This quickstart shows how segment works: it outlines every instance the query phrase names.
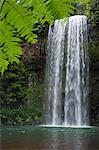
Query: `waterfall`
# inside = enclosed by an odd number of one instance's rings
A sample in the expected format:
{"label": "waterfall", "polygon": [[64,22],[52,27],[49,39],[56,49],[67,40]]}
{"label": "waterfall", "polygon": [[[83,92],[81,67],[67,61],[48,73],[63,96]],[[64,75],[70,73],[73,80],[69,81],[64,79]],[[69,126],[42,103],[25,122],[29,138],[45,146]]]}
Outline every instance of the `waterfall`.
{"label": "waterfall", "polygon": [[47,108],[46,124],[50,124],[54,125],[57,124],[61,124],[62,122],[62,108],[61,99],[62,81],[63,63],[64,52],[64,48],[65,30],[65,24],[61,22],[63,21],[56,20],[54,26],[52,30],[51,26],[49,27],[48,42],[48,46],[47,63],[46,76],[47,84],[46,82],[47,88],[47,105],[46,110]]}
{"label": "waterfall", "polygon": [[[69,21],[64,24],[59,20],[55,21],[54,27],[49,26],[48,42],[47,55],[46,76],[46,95],[47,99],[45,107],[46,111],[46,117],[45,117],[47,126],[48,125],[54,125],[75,126],[84,126],[88,125],[89,121],[88,110],[88,83],[89,77],[88,72],[89,74],[88,53],[88,46],[87,25],[87,17],[83,15],[76,15],[69,18]],[[63,77],[63,72],[65,72],[66,77],[64,81]],[[64,91],[64,95],[66,96],[62,97],[62,91]],[[63,85],[61,84],[65,82],[65,90]],[[65,68],[64,66],[65,63]]]}
{"label": "waterfall", "polygon": [[67,53],[66,74],[66,78],[65,95],[64,117],[64,122],[65,126],[84,126],[88,125],[88,102],[87,98],[88,94],[88,74],[89,70],[88,65],[88,46],[87,27],[87,18],[88,17],[84,16],[77,15],[69,18],[68,32]]}

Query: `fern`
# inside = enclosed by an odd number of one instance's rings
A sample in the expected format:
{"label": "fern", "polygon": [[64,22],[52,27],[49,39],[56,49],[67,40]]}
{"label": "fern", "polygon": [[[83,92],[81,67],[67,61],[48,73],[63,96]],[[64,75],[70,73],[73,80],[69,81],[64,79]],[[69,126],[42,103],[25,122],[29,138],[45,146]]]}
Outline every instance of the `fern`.
{"label": "fern", "polygon": [[[26,42],[33,43],[33,44],[36,43],[37,39],[37,34],[36,36],[35,31],[39,30],[39,24],[42,28],[42,25],[46,22],[50,23],[49,24],[53,23],[55,19],[60,19],[64,17],[68,17],[73,11],[74,7],[71,3],[75,2],[75,0],[20,0],[18,3],[17,0],[1,0],[0,3],[0,49],[0,72],[4,72],[9,64],[14,62],[19,63],[19,58],[22,53],[22,49],[20,45],[21,42],[22,44],[22,38],[26,40]],[[18,33],[18,37],[17,35]]]}
{"label": "fern", "polygon": [[73,11],[74,8],[76,8],[72,5],[70,4],[75,1],[73,0],[61,0],[63,1],[57,0],[49,0],[46,2],[46,6],[47,6],[50,11],[51,9],[51,12],[55,19],[63,19],[61,18],[71,16],[69,15],[73,13]]}
{"label": "fern", "polygon": [[32,15],[32,19],[33,23],[37,23],[38,22],[44,24],[47,20],[47,22],[52,23],[53,21],[53,17],[50,10],[48,10],[44,2],[42,1],[44,0],[33,0],[29,1],[31,0],[24,1],[26,0],[21,0],[20,4],[24,5],[22,6],[24,7],[28,10],[30,9],[28,8],[33,8],[31,11]]}
{"label": "fern", "polygon": [[21,37],[25,37],[25,39],[29,42],[34,43],[36,42],[35,39],[36,38],[38,37],[36,35],[32,33],[33,25],[32,16],[30,14],[25,8],[18,4],[16,4],[16,2],[12,0],[6,0],[4,4],[4,7],[2,7],[1,17],[2,16],[4,17],[6,14],[6,21],[17,29],[18,32],[20,33]]}
{"label": "fern", "polygon": [[19,63],[19,59],[18,58],[22,53],[22,48],[20,46],[20,40],[21,42],[20,38],[14,37],[14,33],[11,27],[12,26],[7,25],[4,21],[1,21],[0,24],[0,68],[2,72],[3,75],[4,70],[8,68],[7,67],[9,63],[13,63],[15,61],[17,63]]}

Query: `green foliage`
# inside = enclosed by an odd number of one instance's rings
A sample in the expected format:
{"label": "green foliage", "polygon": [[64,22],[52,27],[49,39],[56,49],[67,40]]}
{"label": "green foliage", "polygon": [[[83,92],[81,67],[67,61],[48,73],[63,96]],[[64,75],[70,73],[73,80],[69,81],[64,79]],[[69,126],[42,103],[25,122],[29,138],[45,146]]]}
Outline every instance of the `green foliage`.
{"label": "green foliage", "polygon": [[43,24],[47,22],[52,24],[55,19],[60,19],[64,17],[68,17],[73,11],[74,8],[71,3],[76,1],[74,0],[28,0],[20,0],[19,2],[15,0],[1,0],[0,3],[0,71],[3,75],[3,73],[7,68],[8,64],[11,63],[11,64],[14,62],[19,63],[19,58],[22,53],[21,43],[22,43],[24,39],[27,42],[34,43],[37,41],[37,37],[36,33]]}
{"label": "green foliage", "polygon": [[[37,81],[37,84],[34,84],[33,85],[30,89],[30,87],[28,87],[28,78],[30,73],[27,68],[29,66],[25,65],[21,60],[21,62],[18,66],[15,62],[14,64],[9,66],[7,72],[6,70],[4,76],[0,78],[0,104],[1,102],[0,114],[2,123],[15,124],[25,124],[29,123],[30,124],[34,123],[41,122],[42,118],[43,105],[44,89],[42,82],[41,75],[39,80],[38,77],[38,72],[35,72],[35,71],[31,74],[35,74],[35,79],[34,83]],[[33,83],[33,78],[32,81]],[[38,79],[38,82],[37,80]]]}
{"label": "green foliage", "polygon": [[14,31],[13,31],[12,27],[4,23],[6,22],[2,21],[0,23],[0,68],[2,72],[3,75],[3,73],[7,67],[10,61],[11,65],[12,64],[14,60],[16,63],[19,63],[19,59],[18,58],[22,53],[22,48],[21,48],[19,43],[20,41],[20,39],[16,37],[12,36],[14,35]]}
{"label": "green foliage", "polygon": [[39,105],[39,108],[42,107],[42,99],[44,96],[44,86],[42,85],[36,85],[38,86],[34,86],[30,88],[27,88],[25,91],[26,97],[25,95],[25,100],[30,108],[31,104],[35,109],[37,109]]}
{"label": "green foliage", "polygon": [[97,0],[92,0],[90,3],[90,8],[91,6],[90,13],[90,18],[93,25],[94,26],[99,25],[99,1]]}
{"label": "green foliage", "polygon": [[1,121],[2,123],[11,124],[18,124],[22,125],[27,124],[32,124],[32,123],[34,124],[38,121],[40,124],[42,120],[41,113],[41,111],[34,111],[32,107],[29,108],[25,107],[20,108],[22,107],[15,109],[10,109],[10,110],[6,108],[5,110],[3,107],[0,111],[0,115]]}
{"label": "green foliage", "polygon": [[56,19],[62,19],[62,18],[70,16],[70,14],[74,13],[73,12],[74,6],[70,4],[75,1],[73,0],[61,0],[63,1],[57,0],[48,0],[46,3],[46,5],[48,9],[49,10],[52,12],[50,13],[54,15],[52,16]]}
{"label": "green foliage", "polygon": [[98,23],[99,25],[99,1],[97,0],[86,0],[87,2],[86,6],[86,10],[84,14],[88,17],[90,21],[93,26],[97,26]]}
{"label": "green foliage", "polygon": [[21,103],[22,105],[22,98],[26,97],[25,96],[24,89],[25,91],[26,85],[25,81],[26,77],[26,69],[25,65],[21,62],[19,65],[19,66],[16,64],[10,65],[8,69],[8,71],[6,71],[4,76],[2,77],[0,81],[1,85],[0,88],[1,102],[1,106],[5,106],[5,103],[8,107],[12,107],[14,106],[16,107],[20,105]]}

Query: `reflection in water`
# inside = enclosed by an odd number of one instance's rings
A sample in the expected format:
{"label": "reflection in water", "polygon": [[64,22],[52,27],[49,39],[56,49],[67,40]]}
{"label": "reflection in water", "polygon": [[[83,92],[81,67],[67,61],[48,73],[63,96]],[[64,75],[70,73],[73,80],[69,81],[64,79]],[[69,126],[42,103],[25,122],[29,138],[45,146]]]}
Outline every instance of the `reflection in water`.
{"label": "reflection in water", "polygon": [[[88,143],[85,143],[85,139],[81,137],[85,137],[84,136],[83,134],[85,133],[80,133],[79,134],[78,129],[74,135],[74,150],[88,150],[88,146],[87,148]],[[90,140],[90,139],[91,138],[87,139]]]}
{"label": "reflection in water", "polygon": [[49,145],[49,149],[53,149],[54,150],[59,149],[59,141],[58,132],[54,132],[56,131],[52,132],[51,137],[52,141],[50,147]]}
{"label": "reflection in water", "polygon": [[[53,150],[99,150],[99,145],[97,141],[93,135],[95,134],[95,132],[93,129],[92,134],[92,135],[90,134],[91,132],[88,132],[86,128],[85,130],[83,129],[68,129],[68,131],[66,131],[63,129],[54,129],[56,130],[52,130],[51,137],[50,137],[52,140],[51,144],[48,149]],[[92,148],[93,146],[92,147],[93,143],[95,148]],[[99,138],[98,139],[99,141]]]}
{"label": "reflection in water", "polygon": [[2,150],[99,150],[99,128],[82,129],[64,128],[56,128],[32,127],[18,127],[17,130],[15,128],[11,128],[11,127],[9,128],[2,128],[2,132],[1,141]]}
{"label": "reflection in water", "polygon": [[[76,137],[74,142],[75,144],[75,150],[82,150],[80,149],[84,150],[84,143],[81,137],[80,136],[79,132],[78,131],[75,135]],[[87,150],[86,147],[85,145],[85,149]]]}
{"label": "reflection in water", "polygon": [[65,150],[65,149],[68,150],[88,150],[88,147],[87,146],[89,142],[90,138],[87,138],[89,139],[85,141],[83,137],[84,137],[83,132],[81,133],[80,134],[78,130],[73,133],[72,134],[72,130],[65,134],[64,130],[61,130],[61,133],[60,131],[56,131],[52,132],[51,137],[50,137],[52,140],[51,145],[49,147],[50,150],[52,149],[53,150],[61,150],[61,148]]}
{"label": "reflection in water", "polygon": [[49,136],[49,133],[48,132],[50,132],[50,135],[49,138],[43,138],[43,143],[47,143],[50,144],[46,146],[48,146],[46,150],[48,149],[49,150],[99,150],[99,146],[98,142],[99,138],[99,133],[98,135],[98,139],[96,135],[96,130],[94,129],[78,129],[66,128],[68,129],[64,128],[56,128],[52,129],[43,129],[46,130]]}

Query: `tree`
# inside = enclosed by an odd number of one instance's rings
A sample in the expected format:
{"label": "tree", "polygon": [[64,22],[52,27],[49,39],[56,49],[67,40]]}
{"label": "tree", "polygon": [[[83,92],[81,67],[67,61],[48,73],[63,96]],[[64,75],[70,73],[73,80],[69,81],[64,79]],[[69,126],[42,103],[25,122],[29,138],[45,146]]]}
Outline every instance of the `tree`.
{"label": "tree", "polygon": [[4,72],[7,68],[10,63],[12,64],[14,62],[19,63],[19,59],[22,53],[22,49],[21,44],[23,41],[24,40],[26,42],[35,44],[37,41],[37,37],[36,33],[39,29],[39,27],[42,27],[44,23],[49,22],[47,23],[51,24],[53,23],[55,19],[59,19],[70,16],[73,12],[74,6],[71,4],[76,1],[74,0],[1,0],[0,3],[0,71],[3,75]]}

